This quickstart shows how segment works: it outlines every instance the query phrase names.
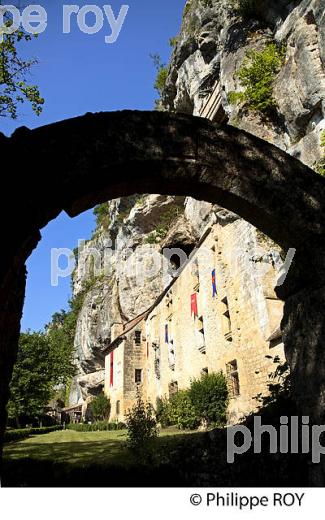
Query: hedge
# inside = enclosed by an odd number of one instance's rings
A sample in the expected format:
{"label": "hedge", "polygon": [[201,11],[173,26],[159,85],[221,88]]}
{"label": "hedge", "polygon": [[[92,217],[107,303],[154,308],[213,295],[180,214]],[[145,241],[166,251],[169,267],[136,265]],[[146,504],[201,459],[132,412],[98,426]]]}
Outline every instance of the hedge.
{"label": "hedge", "polygon": [[12,442],[20,440],[27,438],[31,435],[39,435],[49,433],[53,431],[62,430],[62,425],[56,425],[54,426],[45,427],[37,428],[30,428],[18,429],[8,430],[5,432],[4,439],[5,442]]}
{"label": "hedge", "polygon": [[99,421],[94,423],[89,424],[85,423],[79,423],[73,424],[71,423],[66,425],[66,429],[83,432],[102,431],[122,430],[126,428],[125,424],[120,422],[118,423],[111,423],[104,421]]}

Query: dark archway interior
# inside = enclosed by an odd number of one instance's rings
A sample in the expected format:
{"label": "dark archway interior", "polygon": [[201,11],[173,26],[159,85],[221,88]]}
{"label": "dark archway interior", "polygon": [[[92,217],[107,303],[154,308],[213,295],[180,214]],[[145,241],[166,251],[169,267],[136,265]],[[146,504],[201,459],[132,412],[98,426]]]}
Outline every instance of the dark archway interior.
{"label": "dark archway interior", "polygon": [[[0,137],[1,155],[8,167],[15,163],[17,174],[9,175],[2,187],[0,211],[4,251],[0,259],[0,399],[0,442],[6,421],[5,407],[8,397],[8,388],[16,353],[25,287],[25,261],[40,240],[40,229],[64,210],[72,217],[104,201],[137,193],[153,193],[186,195],[220,205],[244,218],[286,249],[296,248],[295,259],[284,284],[278,290],[279,296],[286,301],[283,328],[286,353],[293,375],[293,392],[302,413],[308,414],[318,421],[324,419],[325,373],[325,360],[323,342],[325,336],[323,310],[325,301],[324,223],[325,180],[298,161],[277,148],[245,132],[226,125],[219,126],[203,119],[185,115],[153,112],[127,112],[91,114],[31,131],[22,127],[10,138]],[[15,201],[15,219],[8,219]],[[26,161],[31,167],[26,170]]]}

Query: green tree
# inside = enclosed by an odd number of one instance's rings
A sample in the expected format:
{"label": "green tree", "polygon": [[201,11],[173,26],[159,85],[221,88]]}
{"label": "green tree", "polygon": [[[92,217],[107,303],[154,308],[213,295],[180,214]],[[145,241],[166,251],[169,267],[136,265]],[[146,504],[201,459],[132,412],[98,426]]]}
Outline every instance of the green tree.
{"label": "green tree", "polygon": [[108,420],[110,415],[111,407],[110,401],[103,392],[101,394],[95,397],[90,406],[95,420]]}
{"label": "green tree", "polygon": [[50,354],[52,366],[53,377],[56,385],[66,385],[67,383],[75,373],[75,367],[73,362],[74,356],[74,344],[75,328],[74,323],[71,323],[71,314],[63,310],[53,315],[51,324],[47,326],[47,331],[46,336],[50,346]]}
{"label": "green tree", "polygon": [[32,333],[29,332],[21,334],[19,344],[17,361],[14,368],[10,389],[10,399],[8,405],[8,411],[9,417],[15,418],[18,428],[20,425],[20,416],[26,416],[32,418],[36,418],[42,415],[44,408],[52,397],[53,383],[53,375],[50,360],[50,343],[43,333],[36,332]]}
{"label": "green tree", "polygon": [[188,429],[193,430],[197,428],[200,423],[200,419],[197,414],[192,402],[189,394],[189,390],[180,390],[170,398],[170,408],[169,415],[171,424],[175,425],[180,429]]}
{"label": "green tree", "polygon": [[188,391],[188,395],[195,411],[196,416],[205,421],[208,425],[212,424],[218,426],[224,425],[226,421],[226,414],[228,402],[228,392],[226,379],[223,372],[217,373],[205,374],[199,379],[193,380]]}
{"label": "green tree", "polygon": [[[154,87],[157,91],[159,94],[159,99],[161,99],[165,88],[168,76],[168,67],[163,63],[159,54],[149,55],[152,59],[157,72],[156,78],[155,80]],[[158,106],[160,100],[156,100],[156,106]]]}
{"label": "green tree", "polygon": [[47,404],[56,394],[58,386],[66,384],[69,379],[74,374],[75,368],[72,362],[72,347],[66,343],[65,339],[61,334],[62,326],[54,325],[47,333],[35,332],[27,332],[20,335],[17,361],[14,367],[10,389],[10,399],[8,405],[8,413],[10,418],[14,418],[19,428],[21,418],[27,418],[31,420],[37,419],[42,415]]}
{"label": "green tree", "polygon": [[[22,30],[18,30],[11,34],[3,34],[5,28],[0,26],[0,33],[3,41],[0,41],[0,116],[15,119],[17,118],[19,105],[25,102],[29,102],[35,114],[40,115],[44,101],[37,86],[28,83],[27,78],[32,66],[38,62],[34,59],[26,60],[20,57],[17,48],[20,43],[30,41],[33,37]],[[12,21],[8,18],[4,25],[10,26]]]}

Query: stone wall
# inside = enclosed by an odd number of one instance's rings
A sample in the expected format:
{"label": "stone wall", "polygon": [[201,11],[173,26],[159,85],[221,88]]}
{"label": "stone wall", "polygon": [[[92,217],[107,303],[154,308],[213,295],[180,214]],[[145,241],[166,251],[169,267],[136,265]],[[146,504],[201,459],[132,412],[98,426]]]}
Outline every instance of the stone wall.
{"label": "stone wall", "polygon": [[[274,290],[278,274],[271,260],[269,244],[255,229],[243,220],[235,219],[225,226],[218,222],[214,224],[189,263],[143,320],[124,336],[125,340],[114,350],[114,356],[123,357],[124,377],[114,377],[114,389],[106,388],[106,393],[111,399],[114,411],[117,399],[124,403],[121,409],[122,416],[135,401],[136,393],[135,369],[142,369],[141,389],[144,397],[155,406],[157,397],[169,396],[172,389],[188,389],[192,378],[199,378],[204,371],[215,372],[221,370],[227,375],[232,392],[232,381],[229,369],[230,363],[236,361],[239,383],[239,392],[231,395],[228,413],[229,423],[237,422],[257,408],[259,395],[268,395],[269,374],[276,370],[275,357],[284,362],[283,344],[272,345],[269,339],[275,329],[279,327],[282,316],[283,304],[275,295]],[[198,313],[191,312],[191,296],[196,295]],[[215,270],[217,294],[213,296],[212,285],[212,270]],[[114,371],[119,372],[118,360],[114,365]],[[110,353],[105,366],[109,366]],[[279,253],[273,249],[274,257]],[[135,339],[138,333],[138,345]]]}

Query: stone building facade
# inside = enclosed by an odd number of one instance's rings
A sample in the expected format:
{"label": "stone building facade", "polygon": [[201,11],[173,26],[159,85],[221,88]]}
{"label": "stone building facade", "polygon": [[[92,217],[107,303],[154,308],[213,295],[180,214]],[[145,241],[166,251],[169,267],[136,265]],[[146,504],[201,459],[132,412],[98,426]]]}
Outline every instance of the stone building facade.
{"label": "stone building facade", "polygon": [[191,379],[200,377],[202,373],[223,371],[227,378],[230,396],[228,415],[229,423],[237,422],[258,407],[256,398],[259,394],[267,395],[269,376],[275,369],[274,359],[284,360],[283,347],[279,330],[284,305],[273,292],[278,277],[277,268],[278,253],[258,231],[244,221],[235,217],[231,222],[216,221],[204,231],[198,245],[184,264],[180,267],[174,262],[175,276],[152,306],[145,312],[125,325],[115,323],[112,328],[112,341],[106,350],[105,373],[105,393],[110,398],[112,407],[111,420],[123,421],[126,412],[135,402],[137,387],[141,388],[143,396],[155,406],[157,398],[170,395],[189,386]]}

